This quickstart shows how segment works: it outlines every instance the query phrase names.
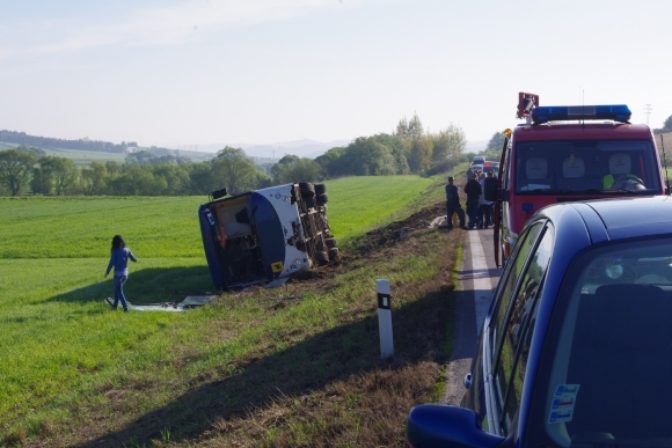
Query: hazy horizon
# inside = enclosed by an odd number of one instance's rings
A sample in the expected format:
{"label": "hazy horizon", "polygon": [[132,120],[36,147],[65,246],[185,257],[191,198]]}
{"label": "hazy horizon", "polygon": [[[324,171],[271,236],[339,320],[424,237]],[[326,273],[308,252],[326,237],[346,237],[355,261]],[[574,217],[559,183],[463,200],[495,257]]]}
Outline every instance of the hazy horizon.
{"label": "hazy horizon", "polygon": [[622,0],[569,1],[551,5],[544,2],[479,0],[458,3],[435,0],[219,0],[160,0],[107,2],[76,0],[48,2],[35,9],[30,3],[1,1],[3,14],[0,18],[0,83],[6,86],[0,111],[0,128],[63,139],[88,138],[114,142],[135,141],[144,146],[178,147],[236,142],[265,145],[304,140],[323,142],[350,141],[358,137],[392,132],[400,119],[417,113],[427,131],[438,132],[452,125],[462,128],[468,142],[487,142],[494,133],[517,124],[514,115],[518,91],[539,93],[542,105],[627,103],[633,111],[632,121],[660,127],[672,111],[667,42],[672,41],[672,29],[667,25],[671,4],[644,0],[635,6]]}

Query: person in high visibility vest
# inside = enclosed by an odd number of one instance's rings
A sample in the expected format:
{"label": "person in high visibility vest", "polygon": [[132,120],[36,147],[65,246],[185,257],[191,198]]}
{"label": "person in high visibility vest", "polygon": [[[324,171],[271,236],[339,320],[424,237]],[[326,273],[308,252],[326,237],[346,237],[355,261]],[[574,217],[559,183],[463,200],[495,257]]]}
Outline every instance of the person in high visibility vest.
{"label": "person in high visibility vest", "polygon": [[630,156],[625,153],[614,153],[609,158],[609,173],[602,177],[602,186],[603,190],[637,190],[646,189],[643,180],[631,173],[631,165]]}

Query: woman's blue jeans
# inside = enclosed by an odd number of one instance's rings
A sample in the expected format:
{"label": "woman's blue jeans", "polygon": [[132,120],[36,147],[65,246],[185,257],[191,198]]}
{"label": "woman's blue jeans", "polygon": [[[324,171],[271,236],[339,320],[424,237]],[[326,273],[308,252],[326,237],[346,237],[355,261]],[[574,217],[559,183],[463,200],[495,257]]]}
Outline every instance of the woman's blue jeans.
{"label": "woman's blue jeans", "polygon": [[123,306],[124,311],[128,311],[128,305],[124,294],[123,287],[124,283],[127,281],[128,277],[125,275],[121,275],[119,276],[115,275],[114,279],[115,291],[115,295],[113,305],[112,304],[113,310],[117,308],[119,302],[121,302],[122,308]]}

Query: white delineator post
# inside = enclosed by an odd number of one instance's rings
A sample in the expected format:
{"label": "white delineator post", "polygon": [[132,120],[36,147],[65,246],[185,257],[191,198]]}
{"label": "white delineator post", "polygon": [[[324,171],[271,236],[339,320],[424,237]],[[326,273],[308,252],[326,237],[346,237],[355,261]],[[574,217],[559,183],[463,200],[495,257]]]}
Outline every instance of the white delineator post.
{"label": "white delineator post", "polygon": [[392,357],[394,353],[393,335],[391,309],[390,284],[388,279],[376,279],[378,306],[378,312],[379,330],[381,357],[384,359]]}

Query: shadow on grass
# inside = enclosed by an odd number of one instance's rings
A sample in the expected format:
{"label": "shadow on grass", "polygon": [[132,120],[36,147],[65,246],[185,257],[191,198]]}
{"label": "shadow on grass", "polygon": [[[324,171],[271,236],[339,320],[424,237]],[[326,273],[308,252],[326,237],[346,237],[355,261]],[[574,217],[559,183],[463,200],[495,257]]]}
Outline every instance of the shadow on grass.
{"label": "shadow on grass", "polygon": [[197,438],[212,427],[214,422],[244,417],[249,413],[270,404],[277,397],[297,397],[323,388],[330,383],[382,367],[394,369],[423,360],[444,362],[449,354],[443,351],[451,320],[451,300],[449,288],[442,288],[393,312],[395,347],[395,360],[382,362],[379,351],[378,324],[376,315],[315,335],[284,350],[265,357],[248,359],[238,373],[220,380],[198,386],[160,408],[139,417],[120,430],[80,444],[79,448],[144,445],[151,440],[161,440],[161,434],[169,431],[172,442],[188,441]]}
{"label": "shadow on grass", "polygon": [[[185,296],[209,293],[213,288],[207,266],[193,266],[191,267],[156,268],[144,269],[131,273],[127,282],[124,287],[124,291],[127,298],[132,304],[143,304],[161,302],[173,302],[183,300]],[[114,288],[113,281],[110,276],[103,281],[53,297],[49,301],[74,302],[100,301],[106,297],[114,297]]]}

